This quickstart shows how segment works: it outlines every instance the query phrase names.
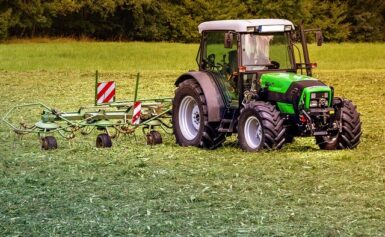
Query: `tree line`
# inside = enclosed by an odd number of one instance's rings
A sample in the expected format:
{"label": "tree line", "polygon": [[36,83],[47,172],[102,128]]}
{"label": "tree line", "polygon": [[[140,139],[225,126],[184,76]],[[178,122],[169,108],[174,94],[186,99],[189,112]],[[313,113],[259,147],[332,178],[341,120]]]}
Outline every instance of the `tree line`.
{"label": "tree line", "polygon": [[385,1],[379,0],[348,0],[332,1],[310,0],[162,0],[0,0],[0,40],[5,40],[12,37],[23,38],[47,36],[52,37],[84,37],[102,40],[128,40],[151,41],[197,42],[199,38],[197,27],[203,21],[225,19],[277,18],[286,18],[297,24],[303,22],[308,28],[319,28],[323,30],[325,40],[338,42],[345,41],[385,41]]}

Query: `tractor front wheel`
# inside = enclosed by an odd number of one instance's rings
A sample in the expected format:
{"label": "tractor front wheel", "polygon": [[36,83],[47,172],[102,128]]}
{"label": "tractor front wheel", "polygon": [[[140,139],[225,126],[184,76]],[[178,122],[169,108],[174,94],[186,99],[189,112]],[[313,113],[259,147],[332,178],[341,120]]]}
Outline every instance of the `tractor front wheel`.
{"label": "tractor front wheel", "polygon": [[340,130],[334,134],[327,136],[316,136],[316,143],[319,145],[320,149],[328,150],[343,149],[352,149],[358,146],[360,142],[360,137],[362,133],[361,128],[360,114],[358,112],[355,105],[349,100],[343,100],[339,98],[335,98],[334,102],[336,110],[336,122],[339,123]]}
{"label": "tractor front wheel", "polygon": [[252,102],[242,110],[238,122],[238,138],[240,147],[246,151],[252,152],[259,151],[265,148],[270,149],[277,149],[281,148],[285,141],[285,136],[286,128],[284,125],[284,119],[274,105],[267,102],[258,101]]}
{"label": "tractor front wheel", "polygon": [[175,136],[177,144],[184,146],[191,146],[204,147],[210,149],[215,149],[223,143],[225,139],[225,134],[217,131],[217,125],[208,122],[208,110],[205,96],[199,84],[193,79],[187,79],[179,84],[179,85],[175,92],[175,96],[173,100],[173,111],[172,115],[173,127],[173,132]]}

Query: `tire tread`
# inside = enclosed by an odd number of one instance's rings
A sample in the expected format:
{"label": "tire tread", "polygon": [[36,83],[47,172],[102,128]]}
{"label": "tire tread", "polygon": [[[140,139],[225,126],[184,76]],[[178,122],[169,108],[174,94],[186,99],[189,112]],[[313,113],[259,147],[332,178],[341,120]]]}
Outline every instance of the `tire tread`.
{"label": "tire tread", "polygon": [[246,109],[250,108],[258,112],[261,118],[264,131],[264,141],[263,148],[268,149],[280,149],[285,142],[286,127],[284,125],[284,119],[277,107],[269,102],[259,101],[251,101],[246,107],[241,110],[241,114]]}

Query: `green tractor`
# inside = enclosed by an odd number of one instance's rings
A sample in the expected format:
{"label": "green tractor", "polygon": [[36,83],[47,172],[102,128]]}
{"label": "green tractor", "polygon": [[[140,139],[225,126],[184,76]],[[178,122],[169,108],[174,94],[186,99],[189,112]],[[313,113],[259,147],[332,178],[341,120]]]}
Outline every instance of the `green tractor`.
{"label": "green tractor", "polygon": [[316,65],[310,62],[306,38],[306,32],[315,31],[317,45],[321,45],[323,40],[320,30],[304,30],[302,24],[296,29],[292,22],[282,19],[254,19],[252,20],[226,20],[205,22],[199,25],[199,31],[202,35],[200,46],[196,60],[200,71],[190,71],[180,76],[175,83],[177,87],[173,101],[173,129],[177,144],[184,146],[195,146],[213,149],[221,145],[227,136],[237,133],[239,145],[243,150],[252,152],[264,149],[279,149],[286,143],[292,142],[295,136],[314,136],[319,148],[328,150],[356,148],[360,141],[361,131],[360,115],[351,101],[334,96],[333,88],[312,77],[312,68]]}

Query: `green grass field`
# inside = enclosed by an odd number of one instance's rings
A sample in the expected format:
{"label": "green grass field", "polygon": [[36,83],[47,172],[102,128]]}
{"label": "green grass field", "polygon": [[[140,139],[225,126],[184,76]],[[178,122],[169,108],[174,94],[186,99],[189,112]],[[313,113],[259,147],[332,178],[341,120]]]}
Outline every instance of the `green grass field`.
{"label": "green grass field", "polygon": [[[235,137],[228,139],[222,148],[212,151],[176,146],[173,136],[163,135],[164,144],[154,147],[145,146],[138,132],[138,141],[128,137],[115,141],[112,149],[98,149],[94,147],[95,133],[87,137],[77,137],[71,142],[58,138],[59,150],[40,151],[38,138],[30,135],[18,141],[5,125],[0,124],[0,236],[135,236],[139,235],[166,236],[385,236],[385,107],[385,44],[326,44],[322,47],[310,46],[311,58],[319,64],[314,76],[334,86],[337,94],[353,100],[361,114],[363,129],[361,144],[356,150],[320,151],[312,138],[301,138],[279,150],[251,154],[243,152],[237,147]],[[135,72],[141,72],[140,97],[173,96],[173,83],[180,73],[196,68],[195,57],[198,46],[194,44],[65,42],[66,41],[16,42],[0,45],[0,93],[2,97],[0,116],[13,105],[40,100],[60,110],[75,110],[81,105],[93,104],[94,70],[99,69],[102,79],[116,80],[118,84],[118,99],[132,98]]]}

